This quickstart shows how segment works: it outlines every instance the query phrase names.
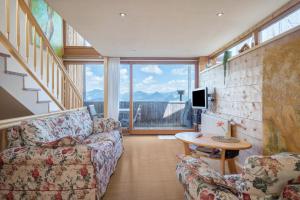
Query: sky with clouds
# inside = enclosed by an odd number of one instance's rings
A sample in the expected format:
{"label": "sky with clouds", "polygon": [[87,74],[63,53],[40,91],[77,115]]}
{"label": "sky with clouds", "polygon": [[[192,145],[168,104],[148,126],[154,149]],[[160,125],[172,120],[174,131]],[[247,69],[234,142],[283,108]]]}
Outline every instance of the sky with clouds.
{"label": "sky with clouds", "polygon": [[[133,72],[134,92],[139,91],[150,93],[160,92],[159,93],[175,92],[180,89],[181,90],[185,90],[185,95],[187,95],[189,82],[188,77],[190,69],[190,76],[192,80],[190,82],[191,89],[195,88],[194,87],[194,65],[186,65],[180,64],[166,65],[162,64],[158,65],[143,65],[137,64],[133,66]],[[103,74],[103,65],[86,65],[86,91],[88,92],[97,89],[103,90],[104,81]],[[120,71],[120,90],[121,94],[129,94],[129,64],[122,64]]]}

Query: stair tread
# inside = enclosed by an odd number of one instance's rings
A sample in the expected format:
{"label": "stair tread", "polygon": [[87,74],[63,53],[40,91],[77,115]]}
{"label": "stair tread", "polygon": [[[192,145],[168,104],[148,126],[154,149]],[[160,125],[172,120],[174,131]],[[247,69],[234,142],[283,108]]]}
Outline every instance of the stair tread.
{"label": "stair tread", "polygon": [[37,103],[50,103],[52,101],[48,100],[38,100]]}
{"label": "stair tread", "polygon": [[28,75],[26,74],[17,72],[9,71],[6,70],[5,73],[8,74],[15,75],[23,77],[26,77]]}
{"label": "stair tread", "polygon": [[23,90],[30,91],[41,91],[41,89],[35,88],[23,88]]}

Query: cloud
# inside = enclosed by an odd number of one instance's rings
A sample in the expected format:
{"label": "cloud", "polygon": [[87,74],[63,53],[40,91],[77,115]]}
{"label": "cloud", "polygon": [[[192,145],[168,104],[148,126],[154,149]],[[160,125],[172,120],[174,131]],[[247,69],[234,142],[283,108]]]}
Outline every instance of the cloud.
{"label": "cloud", "polygon": [[104,77],[102,76],[100,76],[94,73],[91,69],[92,68],[87,67],[86,70],[86,92],[91,91],[95,89],[102,89],[103,91],[104,87]]}
{"label": "cloud", "polygon": [[[134,90],[137,91],[141,91],[149,93],[160,92],[162,93],[167,92],[171,92],[179,90],[177,89],[181,89],[185,90],[186,93],[188,89],[188,80],[172,80],[165,83],[157,83],[157,82],[149,84],[146,84],[144,83],[153,79],[148,78],[147,81],[143,80],[142,82],[138,83],[134,86]],[[193,82],[191,83],[193,84]],[[193,87],[193,85],[191,86]]]}
{"label": "cloud", "polygon": [[171,74],[174,75],[180,75],[180,76],[184,75],[188,75],[188,68],[186,67],[182,68],[176,68],[171,70]]}
{"label": "cloud", "polygon": [[123,68],[121,68],[120,71],[120,79],[123,80],[121,79],[125,80],[128,80],[129,82],[129,74],[127,69]]}
{"label": "cloud", "polygon": [[143,67],[142,66],[141,71],[142,71],[146,73],[150,73],[159,75],[163,74],[163,72],[158,65],[147,65]]}
{"label": "cloud", "polygon": [[124,94],[128,93],[129,95],[129,76],[128,69],[124,68],[121,68],[120,71],[120,93],[122,94]]}
{"label": "cloud", "polygon": [[152,77],[154,76],[149,76],[145,78],[142,82],[144,84],[151,84],[155,82],[154,78]]}

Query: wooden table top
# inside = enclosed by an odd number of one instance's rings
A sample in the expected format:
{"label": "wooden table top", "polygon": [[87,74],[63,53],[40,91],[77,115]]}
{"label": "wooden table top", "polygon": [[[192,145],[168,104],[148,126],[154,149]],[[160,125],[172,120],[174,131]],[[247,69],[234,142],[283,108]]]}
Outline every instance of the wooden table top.
{"label": "wooden table top", "polygon": [[218,142],[211,139],[212,135],[208,136],[205,136],[205,132],[202,137],[196,137],[201,133],[197,132],[182,132],[175,135],[176,138],[186,143],[193,144],[199,146],[205,147],[216,148],[227,150],[239,150],[248,149],[252,147],[253,146],[249,143],[243,140],[239,140],[241,141],[237,143],[230,143]]}

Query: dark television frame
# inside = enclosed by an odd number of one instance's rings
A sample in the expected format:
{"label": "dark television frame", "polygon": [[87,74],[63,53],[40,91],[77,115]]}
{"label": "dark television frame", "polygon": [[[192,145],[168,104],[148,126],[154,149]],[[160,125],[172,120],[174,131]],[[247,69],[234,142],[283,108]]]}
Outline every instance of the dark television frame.
{"label": "dark television frame", "polygon": [[[192,108],[195,109],[207,109],[208,107],[208,88],[206,87],[202,88],[197,88],[192,91]],[[196,91],[201,91],[199,90],[204,90],[205,92],[205,105],[204,107],[198,106],[194,106],[193,99],[193,93]]]}

